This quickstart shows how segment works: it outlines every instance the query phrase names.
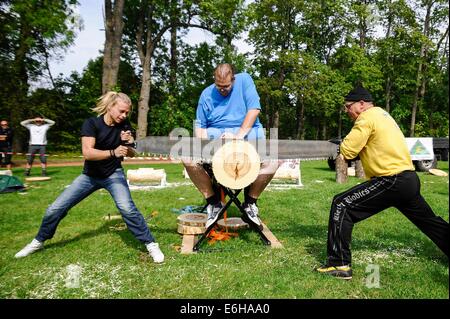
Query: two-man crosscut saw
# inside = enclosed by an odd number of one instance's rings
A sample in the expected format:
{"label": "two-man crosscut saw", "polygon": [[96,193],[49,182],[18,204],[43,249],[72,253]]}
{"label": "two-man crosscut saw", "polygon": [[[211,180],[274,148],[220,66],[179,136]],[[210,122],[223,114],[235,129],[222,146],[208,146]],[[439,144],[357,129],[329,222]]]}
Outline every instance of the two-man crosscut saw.
{"label": "two-man crosscut saw", "polygon": [[[169,155],[172,159],[181,159],[186,158],[207,160],[211,160],[214,155],[225,143],[230,142],[230,139],[219,139],[211,140],[192,137],[156,136],[149,136],[137,141],[136,151],[140,153],[159,154]],[[296,159],[305,160],[334,158],[337,154],[337,146],[329,141],[307,140],[258,139],[260,140],[248,140],[247,142],[253,145],[258,153],[261,160],[279,160]]]}

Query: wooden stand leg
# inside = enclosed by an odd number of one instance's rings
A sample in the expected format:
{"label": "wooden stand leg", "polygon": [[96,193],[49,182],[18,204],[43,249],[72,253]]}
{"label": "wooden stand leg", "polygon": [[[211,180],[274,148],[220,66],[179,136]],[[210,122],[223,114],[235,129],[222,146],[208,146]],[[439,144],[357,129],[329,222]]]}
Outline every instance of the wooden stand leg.
{"label": "wooden stand leg", "polygon": [[181,250],[181,254],[190,254],[195,253],[193,250],[193,248],[197,240],[196,235],[185,235],[187,234],[183,235],[183,238]]}
{"label": "wooden stand leg", "polygon": [[261,224],[263,225],[263,229],[262,232],[270,242],[271,249],[272,248],[283,248],[282,244],[278,240],[268,228],[265,224]]}

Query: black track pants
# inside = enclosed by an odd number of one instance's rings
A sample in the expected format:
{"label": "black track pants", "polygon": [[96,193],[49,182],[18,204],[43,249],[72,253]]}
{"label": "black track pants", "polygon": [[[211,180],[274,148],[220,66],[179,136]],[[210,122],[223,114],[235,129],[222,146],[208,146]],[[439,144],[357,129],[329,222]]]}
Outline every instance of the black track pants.
{"label": "black track pants", "polygon": [[336,266],[351,264],[351,255],[350,246],[352,230],[354,224],[393,206],[399,210],[426,235],[448,256],[449,248],[449,224],[440,217],[435,215],[431,208],[420,194],[420,181],[415,171],[405,171],[397,175],[382,177],[377,177],[356,186],[343,193],[336,195],[333,200],[329,218],[327,252],[328,256],[327,264]]}

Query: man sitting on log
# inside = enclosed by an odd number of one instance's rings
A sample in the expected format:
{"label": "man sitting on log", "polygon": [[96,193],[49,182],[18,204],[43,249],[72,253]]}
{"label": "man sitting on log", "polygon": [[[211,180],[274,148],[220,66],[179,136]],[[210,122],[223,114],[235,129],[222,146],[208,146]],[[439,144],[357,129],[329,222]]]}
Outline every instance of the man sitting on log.
{"label": "man sitting on log", "polygon": [[[216,67],[214,74],[215,83],[204,89],[200,97],[196,113],[195,133],[196,137],[212,139],[222,138],[233,139],[265,139],[265,132],[258,118],[261,108],[259,97],[254,83],[250,75],[246,73],[235,74],[233,67],[229,64],[221,64]],[[206,229],[217,220],[220,210],[223,206],[220,195],[215,193],[212,185],[211,178],[201,163],[193,161],[183,160],[183,164],[192,181],[205,198],[208,204],[207,209],[208,219],[206,225]],[[262,228],[257,205],[257,199],[271,180],[279,165],[278,162],[262,163],[260,174],[252,184],[244,189],[244,202],[243,206],[249,220]]]}

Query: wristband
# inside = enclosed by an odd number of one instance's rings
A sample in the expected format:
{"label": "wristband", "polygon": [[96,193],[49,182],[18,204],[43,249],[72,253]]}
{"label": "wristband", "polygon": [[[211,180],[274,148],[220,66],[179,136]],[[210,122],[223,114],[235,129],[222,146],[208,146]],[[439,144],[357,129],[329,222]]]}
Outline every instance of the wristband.
{"label": "wristband", "polygon": [[114,150],[110,149],[112,150],[108,150],[110,151],[110,155],[112,158],[116,158],[116,154],[115,156]]}

